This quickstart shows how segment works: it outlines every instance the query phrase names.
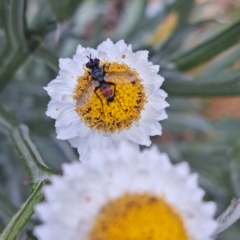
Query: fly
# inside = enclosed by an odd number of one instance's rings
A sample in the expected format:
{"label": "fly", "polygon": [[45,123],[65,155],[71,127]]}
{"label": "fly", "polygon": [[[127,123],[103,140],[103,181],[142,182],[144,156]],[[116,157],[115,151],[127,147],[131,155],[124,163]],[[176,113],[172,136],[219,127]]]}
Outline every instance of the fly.
{"label": "fly", "polygon": [[[100,60],[96,58],[92,59],[90,54],[89,61],[86,65],[87,68],[90,69],[90,73],[92,77],[92,79],[88,84],[79,97],[77,101],[77,107],[81,108],[82,107],[86,105],[92,98],[94,94],[96,95],[101,102],[103,109],[103,105],[102,100],[98,94],[97,91],[99,89],[104,97],[107,101],[108,103],[114,101],[114,98],[116,98],[118,102],[119,102],[115,94],[116,90],[116,83],[121,83],[121,84],[133,82],[136,80],[136,76],[132,73],[128,72],[122,73],[124,72],[106,72],[104,68],[105,66],[101,67],[100,65],[99,67],[100,61]],[[115,90],[112,90],[111,86],[113,86]]]}

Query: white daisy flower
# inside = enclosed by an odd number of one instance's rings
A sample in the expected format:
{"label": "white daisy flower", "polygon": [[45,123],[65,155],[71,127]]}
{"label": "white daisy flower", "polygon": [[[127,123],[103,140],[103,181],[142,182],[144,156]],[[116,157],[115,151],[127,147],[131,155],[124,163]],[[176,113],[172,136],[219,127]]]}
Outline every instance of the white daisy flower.
{"label": "white daisy flower", "polygon": [[[46,114],[52,118],[56,119],[56,130],[58,139],[68,140],[72,146],[77,148],[81,158],[87,158],[86,154],[93,148],[102,149],[111,146],[117,146],[119,141],[124,140],[135,145],[144,145],[149,146],[151,143],[149,136],[160,135],[162,130],[159,121],[168,117],[164,109],[169,105],[164,99],[168,96],[160,87],[164,79],[158,74],[159,66],[148,62],[148,51],[141,51],[133,52],[131,46],[127,44],[122,40],[114,44],[109,38],[95,49],[85,48],[79,45],[73,59],[68,58],[60,59],[60,71],[58,76],[45,87],[46,90],[51,97]],[[93,74],[97,72],[98,76]]]}
{"label": "white daisy flower", "polygon": [[146,150],[142,153],[127,145],[121,145],[118,150],[105,150],[101,156],[96,150],[91,153],[91,161],[79,162],[63,165],[63,177],[57,176],[52,177],[52,184],[44,188],[45,202],[40,204],[36,208],[36,212],[42,221],[42,225],[36,227],[34,231],[39,240],[50,240],[54,239],[69,240],[145,240],[210,240],[217,226],[217,222],[213,219],[216,205],[211,202],[203,202],[204,191],[197,184],[197,174],[191,174],[187,163],[182,163],[172,166],[166,154],[161,154],[155,149]]}

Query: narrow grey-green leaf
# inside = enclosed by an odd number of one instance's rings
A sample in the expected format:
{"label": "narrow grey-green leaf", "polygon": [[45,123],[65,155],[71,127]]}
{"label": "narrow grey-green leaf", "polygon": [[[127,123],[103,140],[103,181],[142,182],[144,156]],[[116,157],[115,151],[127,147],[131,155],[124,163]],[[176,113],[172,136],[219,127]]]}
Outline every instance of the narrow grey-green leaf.
{"label": "narrow grey-green leaf", "polygon": [[192,10],[194,6],[195,1],[193,0],[179,0],[177,1],[178,5],[177,7],[178,17],[178,21],[177,28],[179,29],[181,28],[188,23],[189,18]]}
{"label": "narrow grey-green leaf", "polygon": [[49,4],[52,11],[58,21],[60,21],[72,18],[74,13],[77,9],[78,5],[83,1],[79,0],[63,0],[59,1],[53,0],[48,0],[47,3]]}
{"label": "narrow grey-green leaf", "polygon": [[3,90],[15,74],[16,72],[28,58],[31,54],[31,53],[38,45],[38,43],[34,41],[30,45],[30,49],[25,51],[20,54],[19,55],[19,51],[17,50],[12,51],[11,53],[6,59],[3,65],[1,66],[0,71],[0,92]]}
{"label": "narrow grey-green leaf", "polygon": [[114,39],[119,39],[126,38],[128,35],[141,20],[142,18],[143,12],[144,14],[146,4],[146,0],[131,0],[133,1],[128,1],[128,4],[126,5],[118,26],[114,35]]}
{"label": "narrow grey-green leaf", "polygon": [[222,138],[227,142],[231,143],[239,140],[240,126],[240,122],[239,120],[228,117],[229,118],[222,118],[212,123],[214,126],[219,132]]}
{"label": "narrow grey-green leaf", "polygon": [[9,55],[5,56],[5,60],[1,66],[0,67],[0,92],[2,91],[12,78],[15,74],[16,72],[28,58],[36,49],[39,45],[40,39],[44,37],[47,34],[52,31],[56,29],[56,24],[52,22],[47,22],[47,23],[39,27],[38,29],[29,31],[29,34],[32,35],[28,42],[27,43],[27,48],[25,49],[21,49],[21,51],[18,49],[13,49]]}
{"label": "narrow grey-green leaf", "polygon": [[202,109],[203,103],[200,101],[190,99],[186,98],[171,98],[171,97],[167,99],[167,100],[170,105],[170,107],[171,111],[176,112],[183,112],[194,111],[198,111]]}
{"label": "narrow grey-green leaf", "polygon": [[152,17],[147,17],[143,15],[143,17],[142,18],[129,35],[130,42],[132,42],[135,49],[145,49],[150,46],[146,46],[146,44],[149,45],[148,39],[153,33],[161,23],[164,19],[166,19],[169,14],[174,10],[177,4],[176,1],[170,3],[166,1],[167,2],[161,3],[163,4],[162,9],[156,16]]}
{"label": "narrow grey-green leaf", "polygon": [[212,75],[206,75],[198,77],[198,75],[193,81],[199,84],[203,83],[204,84],[219,84],[219,87],[225,87],[225,85],[230,87],[231,85],[236,83],[240,76],[240,69],[236,70],[231,69],[227,69],[223,67],[221,68],[219,68],[217,72],[216,70],[214,74],[212,71]]}
{"label": "narrow grey-green leaf", "polygon": [[224,79],[221,79],[217,82],[204,83],[195,81],[183,80],[185,81],[174,80],[170,80],[166,79],[164,83],[162,88],[170,95],[168,96],[186,96],[197,96],[201,97],[222,96],[232,96],[239,95],[240,93],[240,84],[239,77],[240,77],[238,74],[233,76],[233,78],[228,81],[224,81]]}
{"label": "narrow grey-green leaf", "polygon": [[10,8],[9,12],[10,16],[9,26],[9,30],[11,42],[13,47],[17,48],[22,51],[25,51],[27,47],[25,36],[25,15],[24,17],[25,12],[25,8],[26,0],[11,0],[10,3]]}
{"label": "narrow grey-green leaf", "polygon": [[223,31],[200,44],[195,47],[194,48],[182,53],[178,54],[177,55],[172,57],[171,61],[175,63],[178,68],[182,70],[187,70],[193,68],[198,65],[209,60],[215,56],[226,50],[239,42],[240,30],[240,20],[234,24]]}
{"label": "narrow grey-green leaf", "polygon": [[14,214],[17,210],[17,209],[11,202],[4,194],[0,189],[0,219],[2,219],[4,223],[7,223],[9,220]]}
{"label": "narrow grey-green leaf", "polygon": [[15,127],[17,127],[18,123],[9,113],[2,108],[0,106],[0,126],[1,130],[5,132],[6,133],[7,133],[12,129]]}
{"label": "narrow grey-green leaf", "polygon": [[1,0],[0,3],[0,17],[2,25],[4,28],[6,37],[8,41],[10,41],[9,24],[9,1],[5,0]]}
{"label": "narrow grey-green leaf", "polygon": [[196,80],[197,81],[201,81],[208,82],[210,78],[212,82],[213,80],[218,81],[221,75],[224,79],[223,74],[225,74],[227,79],[229,77],[233,71],[234,73],[233,66],[236,62],[240,60],[240,50],[239,46],[237,46],[218,57],[216,60],[210,63],[197,75]]}
{"label": "narrow grey-green leaf", "polygon": [[153,58],[152,59],[153,62],[157,62],[162,60],[164,61],[168,61],[181,47],[185,39],[192,33],[196,30],[201,28],[213,22],[213,20],[204,20],[206,21],[201,21],[196,23],[187,25],[181,28],[182,29],[177,29],[170,37],[168,40],[166,40],[154,54]]}
{"label": "narrow grey-green leaf", "polygon": [[216,228],[215,234],[217,235],[225,230],[229,227],[236,221],[240,218],[240,199],[233,199],[231,202],[231,203],[227,209],[219,216],[217,220],[219,224],[218,225],[217,230]]}
{"label": "narrow grey-green leaf", "polygon": [[9,135],[12,142],[26,170],[30,177],[31,183],[36,183],[48,179],[51,174],[54,174],[54,172],[46,166],[43,160],[36,147],[29,137],[29,132],[28,127],[22,124],[18,124],[16,120],[12,117],[2,108],[0,108],[0,127]]}
{"label": "narrow grey-green leaf", "polygon": [[43,195],[41,192],[42,187],[44,183],[45,182],[39,182],[30,196],[27,200],[21,207],[17,213],[15,214],[2,233],[0,237],[0,240],[15,240],[17,236],[26,223],[30,218],[32,215],[34,211],[34,207],[35,205],[43,200]]}
{"label": "narrow grey-green leaf", "polygon": [[185,129],[189,129],[209,134],[214,132],[214,128],[212,127],[210,123],[207,122],[207,120],[203,119],[201,116],[189,115],[181,113],[168,112],[168,121],[165,122],[164,125],[167,130],[176,131],[182,131]]}
{"label": "narrow grey-green leaf", "polygon": [[56,56],[51,52],[47,49],[43,47],[39,47],[35,52],[34,55],[35,57],[40,59],[50,67],[53,71],[58,72],[59,70],[58,64],[58,60]]}
{"label": "narrow grey-green leaf", "polygon": [[[240,180],[239,171],[240,170],[238,166],[239,164],[235,161],[234,160],[236,159],[234,159],[230,161],[228,165],[228,170],[227,168],[229,175],[231,187],[234,193],[234,197],[235,196],[239,198],[240,196],[240,188],[239,184]],[[238,157],[239,159],[239,156]]]}
{"label": "narrow grey-green leaf", "polygon": [[54,172],[46,166],[41,157],[36,147],[30,139],[29,136],[29,131],[26,125],[21,125],[17,128],[12,128],[9,134],[12,142],[30,177],[31,181],[31,183],[36,183],[36,182],[45,180],[49,178],[51,174],[54,174]]}

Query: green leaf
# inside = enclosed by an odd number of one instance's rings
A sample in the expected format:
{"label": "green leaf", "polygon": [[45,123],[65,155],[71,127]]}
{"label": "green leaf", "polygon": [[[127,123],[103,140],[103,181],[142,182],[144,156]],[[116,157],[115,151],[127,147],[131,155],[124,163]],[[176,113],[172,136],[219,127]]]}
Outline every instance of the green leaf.
{"label": "green leaf", "polygon": [[47,49],[43,47],[40,47],[35,51],[34,56],[39,59],[40,59],[50,67],[53,71],[58,72],[59,70],[58,64],[58,60],[56,56],[51,52]]}
{"label": "green leaf", "polygon": [[234,85],[237,83],[240,76],[240,69],[238,70],[227,69],[223,67],[221,68],[223,69],[218,69],[218,71],[215,71],[215,74],[209,75],[205,75],[203,79],[203,77],[199,77],[197,76],[194,80],[194,82],[198,83],[209,84],[218,84],[220,88],[221,87],[230,87],[233,83]]}
{"label": "green leaf", "polygon": [[73,16],[79,5],[82,1],[80,0],[63,0],[59,1],[53,0],[49,0],[47,1],[50,6],[51,9],[55,16],[57,20],[58,21],[62,21],[67,19],[71,19]]}
{"label": "green leaf", "polygon": [[6,58],[4,63],[0,69],[0,92],[3,90],[15,74],[16,72],[28,58],[31,54],[37,47],[38,46],[38,42],[34,41],[29,45],[29,50],[25,51],[20,54],[18,50],[16,50],[12,51],[10,55],[7,57]]}
{"label": "green leaf", "polygon": [[1,129],[4,133],[8,133],[12,128],[17,127],[18,123],[11,115],[2,108],[0,106],[0,125]]}
{"label": "green leaf", "polygon": [[179,29],[186,25],[187,24],[192,10],[194,6],[195,1],[193,0],[179,0],[176,2],[178,6],[177,5],[177,10],[179,17],[178,15],[178,20],[177,29]]}
{"label": "green leaf", "polygon": [[226,118],[222,118],[212,123],[215,128],[219,131],[221,138],[223,138],[227,142],[231,143],[236,141],[239,139],[240,127],[240,121],[236,119]]}
{"label": "green leaf", "polygon": [[30,196],[27,200],[21,207],[8,224],[2,233],[0,237],[0,240],[15,240],[18,234],[32,215],[34,211],[34,207],[35,205],[43,200],[43,195],[41,191],[42,187],[45,182],[39,182]]}
{"label": "green leaf", "polygon": [[214,239],[216,238],[218,234],[224,231],[228,228],[235,222],[240,218],[240,199],[232,199],[231,203],[227,209],[217,218],[218,224],[218,226],[216,230],[215,231],[214,235]]}
{"label": "green leaf", "polygon": [[25,36],[25,18],[26,0],[12,0],[10,1],[9,20],[9,30],[12,47],[14,47],[24,52],[25,51],[27,46]]}
{"label": "green leaf", "polygon": [[9,1],[5,0],[1,0],[0,3],[0,16],[1,22],[4,28],[5,33],[7,40],[7,42],[10,42],[9,24]]}
{"label": "green leaf", "polygon": [[170,105],[170,107],[171,111],[176,112],[182,112],[197,111],[201,110],[203,105],[201,101],[196,101],[198,100],[192,101],[192,99],[184,98],[169,98],[168,96],[167,101]]}
{"label": "green leaf", "polygon": [[27,48],[23,51],[19,51],[19,49],[13,49],[13,51],[7,56],[4,57],[6,58],[0,69],[0,92],[3,90],[15,74],[18,69],[19,69],[32,53],[36,50],[40,43],[40,40],[47,34],[52,31],[56,29],[56,24],[53,22],[48,22],[43,25],[39,26],[39,28],[38,29],[29,31],[28,33],[30,36],[27,44]]}
{"label": "green leaf", "polygon": [[151,32],[160,24],[162,20],[170,14],[174,9],[176,4],[174,3],[172,4],[164,3],[163,8],[163,10],[159,12],[156,16],[152,17],[143,17],[139,23],[136,27],[137,28],[132,29],[133,33],[132,31],[131,35],[135,35],[136,33],[141,34],[142,31],[147,32]]}
{"label": "green leaf", "polygon": [[[233,68],[234,64],[240,60],[240,50],[239,46],[237,46],[218,57],[217,59],[210,63],[205,67],[201,71],[196,77],[196,81],[201,81],[208,82],[210,78],[211,80],[212,81],[218,81],[220,77],[223,78],[229,78],[234,71]],[[222,77],[224,73],[225,77]]]}
{"label": "green leaf", "polygon": [[43,198],[41,191],[42,185],[50,181],[50,175],[55,174],[53,171],[46,166],[38,151],[36,147],[29,137],[29,132],[28,127],[22,124],[18,124],[16,120],[11,117],[4,109],[0,108],[0,125],[9,136],[26,170],[30,177],[31,186],[31,190],[32,194],[30,196],[20,209],[14,216],[4,230],[0,237],[0,240],[14,240],[23,227],[29,219],[33,213],[35,204],[40,202]]}
{"label": "green leaf", "polygon": [[132,31],[137,25],[137,24],[141,22],[143,14],[144,14],[146,3],[148,1],[144,0],[131,0],[133,1],[128,1],[128,2],[125,7],[124,11],[119,22],[119,24],[117,28],[113,38],[115,39],[119,39],[126,38]]}
{"label": "green leaf", "polygon": [[46,35],[56,30],[57,25],[56,22],[52,21],[45,21],[40,23],[39,23],[37,28],[35,29],[29,29],[28,32],[28,41],[36,39],[38,40],[42,40]]}
{"label": "green leaf", "polygon": [[5,195],[0,189],[0,219],[2,219],[4,223],[7,223],[9,220],[14,214],[17,210],[17,209]]}
{"label": "green leaf", "polygon": [[26,125],[21,125],[17,128],[15,128],[10,131],[10,138],[16,150],[26,169],[30,177],[31,181],[31,183],[35,183],[49,178],[54,172],[46,166],[37,149],[29,137],[29,131]]}
{"label": "green leaf", "polygon": [[24,51],[26,47],[25,34],[24,28],[25,18],[25,10],[26,5],[24,0],[18,0],[20,1],[14,0],[9,1],[7,0],[3,0],[1,1],[0,2],[0,14],[1,22],[4,28],[6,38],[6,42],[2,52],[0,56],[0,64],[1,64],[12,49],[17,49],[20,51]]}
{"label": "green leaf", "polygon": [[205,41],[199,45],[185,52],[176,55],[171,58],[171,61],[175,63],[177,67],[181,70],[188,70],[194,68],[194,67],[211,59],[215,56],[226,50],[239,42],[240,30],[240,20],[234,24],[218,34]]}
{"label": "green leaf", "polygon": [[184,113],[180,113],[168,112],[168,121],[167,121],[163,123],[164,127],[164,129],[174,131],[181,131],[181,132],[187,129],[190,129],[208,134],[213,134],[214,130],[214,129],[209,122],[208,122],[200,116],[190,115],[191,114],[188,115]]}
{"label": "green leaf", "polygon": [[240,95],[240,83],[239,79],[240,75],[239,71],[237,71],[230,76],[229,77],[228,75],[229,79],[219,79],[218,81],[208,82],[209,83],[203,82],[199,82],[192,80],[178,80],[168,79],[166,76],[166,79],[163,84],[162,88],[170,95],[168,96],[176,96],[180,97],[186,96],[190,97],[191,96],[208,97],[217,96],[231,96]]}
{"label": "green leaf", "polygon": [[15,148],[26,170],[29,175],[31,183],[33,184],[44,180],[49,179],[50,175],[55,174],[53,171],[46,166],[38,151],[36,147],[29,137],[29,132],[28,127],[22,124],[17,124],[16,122],[4,109],[0,108],[0,122],[1,126],[9,135],[13,145]]}
{"label": "green leaf", "polygon": [[103,30],[102,32],[104,25],[104,18],[103,14],[98,14],[95,19],[93,23],[93,29],[92,31],[93,33],[91,37],[88,41],[88,46],[94,47],[99,44],[99,42],[103,41],[105,37],[103,37]]}
{"label": "green leaf", "polygon": [[[240,180],[239,170],[240,172],[239,163],[238,164],[234,161],[233,160],[229,162],[228,169],[230,181],[230,186],[232,189],[234,193],[234,196],[240,197],[240,188],[239,184]],[[239,154],[238,157],[239,159]]]}
{"label": "green leaf", "polygon": [[171,4],[164,4],[163,10],[153,17],[148,17],[148,18],[143,15],[138,24],[134,27],[129,35],[129,40],[133,45],[135,49],[145,49],[150,46],[146,46],[146,35],[147,37],[153,33],[153,32],[159,25],[173,10],[175,6],[175,3]]}
{"label": "green leaf", "polygon": [[154,62],[163,61],[167,62],[181,47],[187,37],[192,33],[198,29],[199,29],[213,22],[213,20],[204,20],[206,21],[201,21],[196,23],[187,25],[181,28],[182,29],[177,29],[170,37],[168,40],[166,40],[154,54],[152,58],[153,63]]}

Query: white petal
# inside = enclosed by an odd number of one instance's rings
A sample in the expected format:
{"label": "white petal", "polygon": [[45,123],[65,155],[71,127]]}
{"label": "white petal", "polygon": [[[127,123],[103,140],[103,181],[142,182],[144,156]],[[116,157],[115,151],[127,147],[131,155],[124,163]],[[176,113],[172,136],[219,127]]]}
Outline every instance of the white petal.
{"label": "white petal", "polygon": [[77,83],[77,81],[78,75],[69,72],[64,70],[60,70],[59,74],[61,78],[62,81],[66,83],[65,84],[69,87],[69,90],[70,88],[72,92],[73,91]]}
{"label": "white petal", "polygon": [[79,135],[77,134],[79,123],[77,124],[72,124],[65,126],[57,126],[56,128],[57,138],[63,140],[67,140],[71,138],[73,138]]}
{"label": "white petal", "polygon": [[66,93],[62,95],[61,101],[65,103],[74,103],[73,96],[72,98],[72,93],[68,94],[70,93]]}
{"label": "white petal", "polygon": [[78,114],[74,111],[74,107],[72,106],[68,108],[67,109],[62,111],[59,115],[56,122],[55,126],[57,127],[58,126],[64,126],[62,125],[66,126],[74,122],[79,122],[79,118]]}
{"label": "white petal", "polygon": [[70,108],[73,106],[70,104],[64,104],[56,100],[52,99],[49,103],[48,105],[48,109],[47,110],[46,115],[52,118],[57,119],[57,118],[61,113],[63,111],[66,109]]}
{"label": "white petal", "polygon": [[[145,150],[141,153],[125,142],[121,144],[116,148],[103,149],[99,155],[99,150],[92,151],[90,155],[90,161],[79,162],[75,162],[71,164],[64,164],[63,169],[63,176],[53,176],[51,180],[51,184],[44,188],[45,201],[36,206],[35,210],[43,224],[34,228],[34,234],[41,240],[51,239],[82,240],[87,240],[90,232],[101,209],[108,207],[109,201],[114,201],[125,196],[126,193],[135,195],[141,193],[151,196],[153,195],[160,199],[164,198],[164,200],[179,216],[183,224],[189,239],[200,240],[210,240],[217,226],[217,221],[214,220],[214,215],[216,211],[216,205],[211,202],[203,202],[202,198],[193,197],[197,193],[200,197],[204,192],[198,185],[196,181],[196,174],[191,174],[187,163],[182,163],[175,166],[171,164],[166,154],[160,154],[156,148]],[[84,153],[87,146],[87,141],[83,137],[81,147],[81,153]],[[164,230],[164,226],[158,226]],[[140,194],[138,199],[142,200]],[[136,227],[135,231],[140,231]],[[128,238],[123,233],[123,237]]]}
{"label": "white petal", "polygon": [[120,54],[124,52],[128,47],[127,44],[123,41],[125,40],[120,40],[115,44],[117,49],[119,53]]}
{"label": "white petal", "polygon": [[83,123],[79,126],[79,127],[77,131],[78,136],[82,138],[87,137],[85,136],[91,135],[89,134],[93,131]]}
{"label": "white petal", "polygon": [[83,74],[83,70],[80,68],[79,68],[77,63],[71,59],[70,58],[66,58],[64,59],[60,59],[59,61],[60,69],[64,70],[70,73],[74,73],[74,74],[78,75],[78,76]]}
{"label": "white petal", "polygon": [[70,88],[66,85],[64,83],[61,79],[60,77],[56,77],[58,78],[49,83],[47,87],[44,87],[44,88],[48,93],[51,97],[51,98],[55,99],[59,101],[62,101],[62,96],[65,94],[72,95],[72,92]]}

